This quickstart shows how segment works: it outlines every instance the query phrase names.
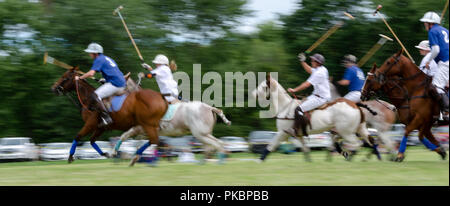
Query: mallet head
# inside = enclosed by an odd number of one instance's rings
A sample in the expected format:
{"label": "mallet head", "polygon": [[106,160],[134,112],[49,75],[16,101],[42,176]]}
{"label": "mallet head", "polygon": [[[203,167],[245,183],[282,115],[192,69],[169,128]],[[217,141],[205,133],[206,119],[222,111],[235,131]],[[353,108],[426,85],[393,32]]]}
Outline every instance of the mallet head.
{"label": "mallet head", "polygon": [[379,36],[387,40],[392,41],[393,41],[393,39],[385,35],[381,34],[379,34]]}
{"label": "mallet head", "polygon": [[380,9],[381,11],[382,5],[378,5],[376,11],[372,14],[375,16],[379,11]]}
{"label": "mallet head", "polygon": [[353,19],[351,20],[355,19],[350,13],[346,12],[344,12],[344,16],[345,15],[351,19]]}
{"label": "mallet head", "polygon": [[122,8],[123,10],[123,6],[121,4],[119,7],[114,10],[113,15],[116,15]]}

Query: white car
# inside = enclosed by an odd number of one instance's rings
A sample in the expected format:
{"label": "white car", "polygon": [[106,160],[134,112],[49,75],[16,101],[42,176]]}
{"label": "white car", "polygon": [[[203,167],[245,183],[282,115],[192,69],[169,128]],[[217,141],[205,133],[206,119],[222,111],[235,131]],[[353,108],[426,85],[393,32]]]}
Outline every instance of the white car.
{"label": "white car", "polygon": [[[309,148],[327,148],[331,146],[333,142],[331,136],[329,132],[322,132],[324,133],[316,134],[311,134],[307,137],[304,137],[305,142]],[[291,136],[288,140],[292,142],[296,148],[301,148],[302,146],[301,142],[296,138],[292,137]]]}
{"label": "white car", "polygon": [[45,161],[60,160],[66,160],[68,159],[71,146],[71,143],[47,143],[41,145],[39,157],[40,159]]}
{"label": "white car", "polygon": [[224,142],[224,149],[230,152],[247,152],[249,149],[249,145],[247,141],[243,138],[241,137],[228,136],[224,137],[221,137],[220,140]]}
{"label": "white car", "polygon": [[[105,156],[101,156],[91,145],[89,141],[85,141],[81,147],[77,147],[75,154],[75,157],[78,159],[106,159],[106,157]],[[103,152],[111,154],[112,149],[110,143],[106,141],[96,141],[96,143]]]}
{"label": "white car", "polygon": [[38,148],[33,142],[31,138],[27,137],[11,137],[9,138],[0,138],[0,160],[37,160],[38,158]]}

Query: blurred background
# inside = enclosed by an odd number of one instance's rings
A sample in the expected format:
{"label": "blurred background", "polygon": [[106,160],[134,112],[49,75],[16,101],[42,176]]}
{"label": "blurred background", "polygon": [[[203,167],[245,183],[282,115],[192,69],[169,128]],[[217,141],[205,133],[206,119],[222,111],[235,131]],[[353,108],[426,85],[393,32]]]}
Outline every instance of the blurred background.
{"label": "blurred background", "polygon": [[[427,38],[427,33],[419,19],[428,11],[435,11],[440,15],[446,0],[281,0],[277,1],[261,0],[233,0],[221,1],[199,0],[113,0],[103,1],[81,0],[0,0],[0,95],[0,137],[17,136],[32,137],[36,143],[57,142],[70,142],[83,124],[79,111],[66,97],[57,97],[49,89],[65,70],[52,65],[43,65],[43,52],[71,65],[78,65],[85,73],[92,66],[92,60],[83,51],[89,43],[96,42],[102,45],[106,55],[115,60],[124,73],[131,72],[133,78],[142,70],[138,57],[118,17],[113,15],[113,10],[120,5],[125,6],[121,12],[141,52],[148,63],[160,52],[177,62],[178,70],[192,75],[193,64],[201,64],[203,73],[214,70],[224,76],[224,72],[278,72],[279,82],[286,88],[297,86],[309,76],[302,68],[297,59],[297,54],[304,51],[338,21],[342,20],[346,23],[314,51],[324,55],[330,75],[337,81],[342,77],[344,70],[340,63],[343,56],[350,53],[360,58],[378,41],[380,33],[393,37],[381,20],[372,14],[378,4],[384,5],[381,12],[416,61],[420,62],[421,56],[414,46]],[[214,136],[235,136],[246,137],[252,130],[275,130],[274,119],[258,119],[260,108],[235,108],[223,107],[224,113],[233,123],[231,128],[219,123],[214,130]],[[366,73],[373,63],[382,64],[385,59],[400,49],[399,43],[387,42],[362,68]],[[154,80],[144,80],[143,87],[159,90]],[[106,140],[121,133],[108,131],[100,139]],[[341,14],[346,10],[357,19],[351,21]],[[448,29],[448,11],[442,21]],[[100,85],[96,82],[90,81],[96,88]],[[347,88],[338,88],[343,94]],[[204,90],[209,85],[202,85]],[[184,96],[185,100],[193,98]]]}

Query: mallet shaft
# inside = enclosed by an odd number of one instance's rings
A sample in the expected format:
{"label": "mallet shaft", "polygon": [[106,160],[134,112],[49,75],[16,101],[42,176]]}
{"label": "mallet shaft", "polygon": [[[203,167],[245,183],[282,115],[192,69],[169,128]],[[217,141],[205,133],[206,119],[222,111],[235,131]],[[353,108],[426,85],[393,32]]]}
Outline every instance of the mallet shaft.
{"label": "mallet shaft", "polygon": [[144,62],[144,60],[140,52],[140,51],[137,46],[127,26],[120,12],[119,11],[117,12],[123,24],[128,35],[131,40],[132,43],[136,50],[141,61]]}
{"label": "mallet shaft", "polygon": [[449,2],[449,0],[447,0],[445,6],[444,5],[444,10],[442,12],[440,17],[441,19],[441,24],[443,24],[443,19],[446,12],[448,8]]}
{"label": "mallet shaft", "polygon": [[378,13],[381,18],[390,31],[393,35],[397,41],[401,46],[413,63],[415,63],[414,59],[412,57],[409,53],[408,51],[400,40],[392,29],[384,18]]}
{"label": "mallet shaft", "polygon": [[340,28],[343,24],[343,23],[344,22],[340,21],[331,28],[320,38],[312,45],[307,49],[305,53],[309,53],[311,52],[325,40],[332,34]]}

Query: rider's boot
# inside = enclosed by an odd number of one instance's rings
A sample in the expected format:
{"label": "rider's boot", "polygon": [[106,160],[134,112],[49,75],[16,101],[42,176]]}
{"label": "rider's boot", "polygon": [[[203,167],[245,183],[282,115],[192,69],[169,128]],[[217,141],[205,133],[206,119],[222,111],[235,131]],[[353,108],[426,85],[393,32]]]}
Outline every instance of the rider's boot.
{"label": "rider's boot", "polygon": [[443,120],[448,123],[449,119],[449,97],[444,93],[440,93],[439,96],[439,102],[442,114]]}
{"label": "rider's boot", "polygon": [[98,96],[94,93],[93,97],[96,102],[96,104],[95,104],[100,116],[100,120],[99,127],[103,127],[107,126],[113,122],[112,118],[110,117],[109,113],[106,108],[106,107],[101,99],[97,97]]}
{"label": "rider's boot", "polygon": [[306,127],[308,122],[302,110],[302,108],[299,107],[295,108],[294,119],[294,126],[290,129],[283,131],[295,137],[299,135],[299,131],[297,130],[301,129],[302,133],[302,136],[308,136],[308,133],[306,133]]}

